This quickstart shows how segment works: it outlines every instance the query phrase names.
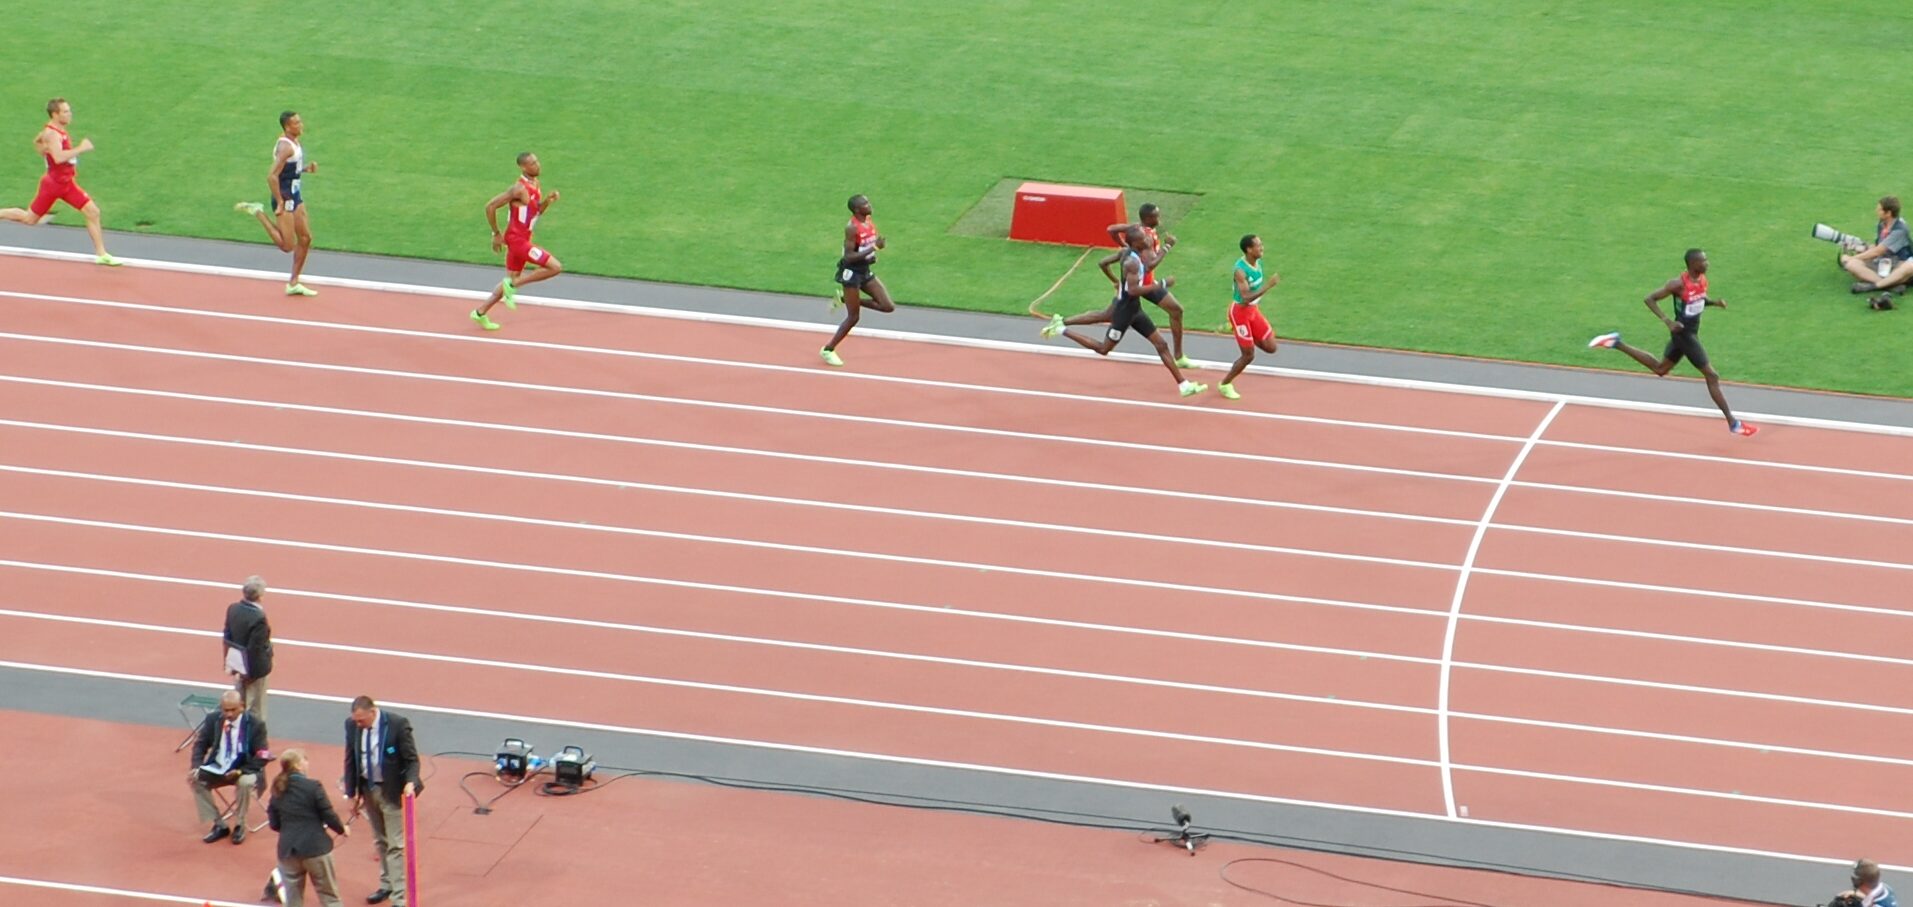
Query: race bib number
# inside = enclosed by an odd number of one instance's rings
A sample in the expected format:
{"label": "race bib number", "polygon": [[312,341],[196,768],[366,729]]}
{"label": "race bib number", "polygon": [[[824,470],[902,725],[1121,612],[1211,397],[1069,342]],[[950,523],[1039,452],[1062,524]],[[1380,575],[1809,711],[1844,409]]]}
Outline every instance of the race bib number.
{"label": "race bib number", "polygon": [[1244,339],[1250,339],[1250,334],[1251,330],[1248,324],[1236,324],[1235,331],[1236,335]]}
{"label": "race bib number", "polygon": [[850,282],[854,276],[854,271],[851,269],[842,269],[839,280],[844,283]]}
{"label": "race bib number", "polygon": [[296,194],[301,191],[302,180],[299,178],[294,178],[290,184],[290,189],[292,193]]}
{"label": "race bib number", "polygon": [[1700,315],[1704,310],[1707,301],[1704,296],[1683,304],[1683,313],[1688,317],[1694,317]]}

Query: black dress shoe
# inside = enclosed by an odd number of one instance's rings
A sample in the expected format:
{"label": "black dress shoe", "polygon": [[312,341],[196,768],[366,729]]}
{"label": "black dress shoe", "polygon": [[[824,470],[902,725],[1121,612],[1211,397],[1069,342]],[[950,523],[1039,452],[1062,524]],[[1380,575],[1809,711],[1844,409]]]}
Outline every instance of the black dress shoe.
{"label": "black dress shoe", "polygon": [[379,889],[366,897],[367,904],[378,904],[390,898],[392,892],[387,889]]}
{"label": "black dress shoe", "polygon": [[231,829],[222,824],[213,826],[206,836],[202,839],[204,843],[214,843],[231,834]]}
{"label": "black dress shoe", "polygon": [[231,843],[235,845],[241,844],[247,835],[247,830],[244,826],[239,826],[234,828],[231,834]]}

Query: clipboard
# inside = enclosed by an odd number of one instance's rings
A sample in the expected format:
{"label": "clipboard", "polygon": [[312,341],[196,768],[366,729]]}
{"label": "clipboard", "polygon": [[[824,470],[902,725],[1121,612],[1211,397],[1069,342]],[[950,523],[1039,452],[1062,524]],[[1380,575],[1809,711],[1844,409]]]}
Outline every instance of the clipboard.
{"label": "clipboard", "polygon": [[226,650],[225,667],[228,672],[242,676],[250,676],[247,671],[248,665],[247,654],[243,648],[228,646]]}

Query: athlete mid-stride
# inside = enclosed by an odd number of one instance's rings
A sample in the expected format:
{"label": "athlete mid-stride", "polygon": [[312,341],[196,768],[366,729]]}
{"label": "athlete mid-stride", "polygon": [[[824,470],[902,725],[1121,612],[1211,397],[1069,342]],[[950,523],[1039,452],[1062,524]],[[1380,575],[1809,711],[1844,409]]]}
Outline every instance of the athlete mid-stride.
{"label": "athlete mid-stride", "polygon": [[1185,378],[1157,327],[1142,310],[1142,299],[1157,286],[1165,290],[1174,285],[1174,277],[1162,277],[1159,284],[1144,279],[1149,270],[1141,254],[1148,248],[1148,238],[1142,228],[1132,226],[1123,237],[1128,248],[1120,256],[1121,267],[1114,300],[1109,308],[1109,326],[1099,340],[1066,329],[1066,319],[1057,314],[1041,331],[1042,337],[1051,338],[1059,334],[1100,355],[1107,355],[1132,328],[1155,347],[1161,360],[1176,382],[1181,396],[1188,397],[1201,393],[1207,386]]}
{"label": "athlete mid-stride", "polygon": [[[1727,421],[1729,431],[1741,436],[1753,436],[1759,429],[1736,419],[1719,386],[1719,377],[1699,339],[1701,316],[1707,306],[1726,308],[1726,300],[1708,297],[1707,255],[1696,247],[1685,253],[1686,270],[1647,295],[1644,300],[1648,309],[1663,322],[1671,335],[1659,359],[1644,351],[1622,342],[1620,331],[1602,334],[1589,341],[1589,347],[1619,349],[1659,376],[1664,376],[1685,357],[1703,375],[1710,394]],[[1671,296],[1677,300],[1674,318],[1666,317],[1658,302]]]}
{"label": "athlete mid-stride", "polygon": [[871,270],[879,251],[885,247],[885,240],[873,224],[871,202],[859,193],[846,202],[851,215],[843,231],[843,252],[838,261],[834,279],[840,286],[833,306],[842,305],[848,308],[844,319],[830,340],[819,353],[823,361],[830,366],[843,366],[843,361],[836,350],[860,320],[861,309],[866,305],[882,313],[894,312],[895,306],[883,283]]}
{"label": "athlete mid-stride", "polygon": [[[515,309],[517,290],[527,285],[556,276],[564,270],[559,260],[534,242],[536,221],[560,198],[557,190],[544,190],[540,184],[541,165],[536,155],[528,150],[515,158],[522,175],[513,185],[489,201],[484,210],[491,232],[493,252],[503,250],[506,255],[506,276],[482,305],[470,313],[470,319],[484,330],[495,331],[501,327],[489,317],[489,311],[502,300],[508,309]],[[501,206],[508,208],[508,224],[503,234],[497,228],[496,213]]]}

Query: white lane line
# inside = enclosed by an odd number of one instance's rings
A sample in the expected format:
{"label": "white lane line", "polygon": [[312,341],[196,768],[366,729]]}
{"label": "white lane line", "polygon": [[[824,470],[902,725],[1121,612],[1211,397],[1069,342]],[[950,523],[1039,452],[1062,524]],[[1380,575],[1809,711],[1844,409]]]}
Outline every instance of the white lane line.
{"label": "white lane line", "polygon": [[[386,511],[671,540],[907,564],[1012,573],[1049,578],[1084,579],[1090,575],[975,562],[755,540],[652,529],[333,497],[128,477],[0,464],[0,472],[126,485]],[[1024,527],[1154,542],[1186,544],[1272,554],[1432,570],[1451,571],[1459,568],[1452,564],[1285,547],[1166,536],[1144,537],[1118,531],[1031,523]],[[1096,577],[1101,581],[1116,582],[1120,578]]]}
{"label": "white lane line", "polygon": [[1635,448],[1590,443],[1555,440],[1546,442],[1546,446],[1633,456],[1654,456],[1696,462],[1799,471],[1873,479],[1900,481],[1913,481],[1913,474],[1896,473],[1840,467],[1729,457],[1725,456],[1663,450],[1651,451]]}
{"label": "white lane line", "polygon": [[[700,743],[827,756],[929,768],[962,770],[1042,780],[1081,783],[1132,790],[1224,798],[1246,802],[1319,809],[1338,812],[1426,820],[1472,826],[1565,834],[1595,840],[1662,845],[1697,851],[1787,859],[1833,866],[1851,864],[1851,855],[1803,855],[1779,851],[1544,825],[1496,821],[1482,818],[1449,818],[1442,813],[1317,801],[1255,793],[1024,769],[1001,765],[962,762],[656,729],[392,700],[385,701],[391,708],[426,713]],[[211,690],[230,689],[230,684],[1,660],[0,667],[51,674]],[[272,695],[338,705],[350,703],[352,696],[275,689]],[[1882,866],[1894,871],[1913,871],[1913,867]]]}
{"label": "white lane line", "polygon": [[[1247,369],[1251,373],[1299,380],[1547,403],[1562,402],[1600,408],[1714,419],[1718,413],[1711,407],[1667,404],[1479,385],[1302,369],[1254,364]],[[811,334],[830,334],[835,325],[692,310],[521,295],[518,301],[535,306],[720,325],[727,328],[742,325]],[[1088,360],[1095,354],[1073,347],[923,333],[864,326],[859,335],[913,343]],[[486,298],[487,292],[387,281],[307,276],[308,283],[401,295],[475,300]],[[1752,420],[1818,429],[1906,437],[1913,437],[1913,427],[1751,412],[1741,414]],[[240,268],[149,259],[121,259],[130,268],[282,283],[284,274]],[[91,264],[89,255],[0,245],[0,255]],[[1155,364],[1155,357],[1114,351],[1108,358],[1141,364]],[[1225,369],[1228,361],[1201,363],[1207,369]],[[769,298],[780,294],[755,294]]]}
{"label": "white lane line", "polygon": [[[722,586],[682,581],[660,581],[671,587],[726,592],[754,597],[826,603],[881,610],[894,610],[951,618],[989,620],[1213,644],[1438,666],[1440,659],[1394,653],[1076,621],[1013,614],[735,586]],[[298,597],[470,616],[549,623],[593,629],[649,633],[711,640],[1021,670],[1023,666],[800,642],[793,640],[714,633],[643,624],[275,587],[275,596]],[[1913,657],[1900,657],[1557,622],[1463,613],[1461,621],[1557,631],[1830,659],[1900,667],[1913,667]],[[230,582],[18,560],[0,559],[0,567],[222,590],[229,590]],[[1411,614],[1432,618],[1446,618],[1441,612],[1417,611]],[[1340,603],[1322,601],[1315,604],[1336,608]],[[633,581],[655,581],[634,575]]]}
{"label": "white lane line", "polygon": [[1798,552],[1775,549],[1724,545],[1667,539],[1637,537],[1579,530],[1570,530],[1511,523],[1499,523],[1492,526],[1494,530],[1598,541],[1607,541],[1719,553],[1811,561],[1849,566],[1869,567],[1902,570],[1913,570],[1913,563],[1907,563]]}
{"label": "white lane line", "polygon": [[1774,702],[1893,716],[1913,716],[1913,707],[1865,703],[1848,700],[1835,700],[1785,694],[1608,676],[1594,675],[1543,669],[1457,661],[1453,667],[1526,677],[1585,682],[1670,692],[1677,692],[1765,702]]}
{"label": "white lane line", "polygon": [[[66,381],[0,374],[0,382],[100,393],[339,416],[424,425],[525,434],[537,436],[697,451],[843,466],[847,463],[839,458],[763,449],[735,447],[600,433],[387,412]],[[1125,485],[1104,487],[1103,491],[1198,501],[1383,517],[1473,527],[1474,520],[1205,494]],[[1663,501],[1672,501],[1804,515],[1879,521],[1913,525],[1913,520],[1827,511],[1807,510],[1702,498],[1686,498],[1592,487],[1516,481],[1513,486]],[[858,461],[848,464],[861,468],[1012,482],[1055,487],[1081,488],[1080,482],[1057,479],[881,461]],[[139,433],[119,433],[103,429],[7,421],[11,424],[141,438]]]}
{"label": "white lane line", "polygon": [[1230,418],[1287,422],[1508,443],[1519,443],[1519,437],[1488,433],[1240,409],[1194,407],[1184,404],[909,377],[706,357],[462,333],[441,332],[172,307],[113,300],[0,290],[0,296],[40,301],[203,318],[464,343],[478,343],[490,347],[519,348],[791,374],[830,380],[850,380],[1065,401],[1074,404],[1088,403],[1202,414]]}
{"label": "white lane line", "polygon": [[[1443,563],[1198,537],[1180,536],[952,513],[651,483],[316,450],[59,426],[0,419],[0,425],[199,445],[422,468],[524,478],[801,507],[1123,539],[1329,559],[1356,560],[1400,566],[1458,569]],[[264,496],[287,500],[394,509],[442,515],[528,521],[533,524],[616,531],[620,529],[499,514],[419,508],[394,503],[344,499],[123,476],[0,464],[1,471],[239,495]],[[1850,566],[1913,570],[1913,564],[1778,550],[1551,528],[1515,523],[1496,523],[1492,529],[1579,539],[1695,550],[1738,555],[1814,561]],[[1385,512],[1342,508],[1338,513],[1385,518],[1404,516]],[[1440,518],[1408,518],[1474,525]],[[1505,485],[1490,502],[1497,506]]]}
{"label": "white lane line", "polygon": [[[1424,767],[1436,764],[1431,760],[1381,754],[1056,719],[766,688],[481,658],[442,655],[413,650],[400,650],[284,638],[274,635],[274,647],[299,648],[432,663],[740,695],[761,698],[1020,725],[1275,752]],[[178,636],[219,638],[221,631],[176,627],[0,608],[0,618],[16,618]]]}
{"label": "white lane line", "polygon": [[1689,597],[1701,597],[1784,605],[1886,616],[1903,617],[1913,613],[1910,609],[1840,603],[1797,598],[1718,590],[1688,586],[1674,586],[1633,581],[1613,580],[1476,566],[1472,573],[1479,575],[1490,575],[1568,584],[1673,594]]}
{"label": "white lane line", "polygon": [[[928,655],[570,617],[319,592],[275,587],[273,594],[279,598],[352,603],[461,616],[518,621],[815,652],[935,664],[1183,690],[1434,716],[1434,708],[1334,697],[1316,696],[1027,665]],[[1604,735],[1913,767],[1913,759],[1810,749],[1779,744],[1684,735],[1520,717],[1451,711],[1453,718]],[[0,567],[220,590],[230,589],[230,582],[173,577],[28,562],[0,561]],[[1277,643],[1259,644],[1244,640],[1212,640],[1350,657],[1435,665],[1436,660],[1350,650]],[[1855,658],[1913,665],[1913,660],[1805,650],[1803,654],[1837,658]],[[28,610],[17,614],[59,618],[60,612]],[[1580,628],[1568,625],[1546,625],[1553,629],[1576,630]],[[1712,640],[1692,639],[1697,644],[1709,644]],[[1482,619],[1466,614],[1463,619]]]}
{"label": "white lane line", "polygon": [[1826,510],[1677,495],[1658,492],[1641,492],[1599,487],[1518,480],[1511,485],[1520,488],[1626,498],[1663,503],[1686,504],[1833,519],[1854,520],[1913,526],[1913,519],[1873,514]]}
{"label": "white lane line", "polygon": [[112,888],[85,884],[7,876],[0,876],[0,884],[42,889],[108,896],[164,903],[186,904],[195,907],[210,905],[217,907],[258,907],[258,902],[244,903],[198,897],[191,897],[136,890]]}
{"label": "white lane line", "polygon": [[[1463,764],[1408,757],[1045,718],[705,682],[479,658],[448,656],[409,650],[397,650],[275,637],[274,645],[377,657],[610,681],[814,703],[1098,733],[1369,762],[1469,771],[1540,780],[1599,785],[1608,787],[1897,818],[1913,819],[1913,812],[1796,800],[1513,768]],[[1,609],[0,618],[14,618],[209,639],[219,637],[220,631]]]}
{"label": "white lane line", "polygon": [[1913,812],[1746,794],[1737,792],[1715,791],[1639,782],[1629,782],[1498,767],[1458,765],[1455,770],[1469,772],[1556,782],[1715,799],[1747,803],[1899,819],[1913,819]]}
{"label": "white lane line", "polygon": [[[1079,481],[872,460],[847,461],[843,458],[764,449],[715,445],[632,436],[356,409],[62,381],[0,374],[0,382],[113,394],[370,419],[412,424],[459,428],[712,453],[950,477],[969,478],[1078,489],[1085,486]],[[1099,493],[1123,493],[1216,503],[1235,504],[1356,515],[1367,515],[1472,527],[1472,520],[1376,511],[1124,485],[1109,485],[1098,487]],[[6,420],[9,424],[112,436],[165,438],[169,437],[78,426],[62,426]],[[217,442],[245,449],[239,442]]]}
{"label": "white lane line", "polygon": [[[574,482],[620,484],[614,481],[559,473],[548,473],[335,451],[1,418],[0,426],[114,438],[184,444],[254,452],[280,453],[375,463],[458,470],[479,469],[489,473]],[[641,445],[825,464],[853,469],[877,469],[1082,490],[1083,483],[1035,476],[874,461],[847,461],[841,458],[779,451],[620,436],[620,441]],[[1905,518],[1563,484],[1516,480],[1511,487],[1744,510],[1828,519],[1842,519],[1913,526],[1913,518]],[[1097,494],[1113,492],[1233,505],[1241,505],[1471,527],[1476,520],[1154,488],[1127,484],[1098,487]],[[325,410],[333,414],[405,421],[415,418],[381,411]],[[271,401],[214,399],[207,402],[258,407],[277,407]],[[462,423],[492,430],[511,430],[519,426],[485,423]]]}
{"label": "white lane line", "polygon": [[[959,618],[998,621],[1066,629],[1291,652],[1345,656],[1361,659],[1435,666],[1434,658],[1246,638],[1068,620],[1000,612],[988,612],[937,606],[628,575],[607,575],[603,578],[671,588],[723,593],[776,600],[801,601]],[[319,600],[348,602],[478,616],[561,624],[600,629],[653,630],[648,626],[531,613],[417,602],[396,599],[274,587],[274,595],[284,597],[303,596]],[[230,581],[197,580],[107,569],[0,559],[2,567],[230,590]],[[1438,617],[1435,612],[1413,611],[1404,613]],[[769,640],[773,644],[784,644],[786,640]],[[294,543],[283,543],[293,547],[305,547]],[[505,563],[507,569],[519,566]]]}
{"label": "white lane line", "polygon": [[940,432],[1192,457],[1298,466],[1381,475],[1471,483],[1493,483],[1493,478],[1218,450],[1011,430],[709,400],[705,400],[474,377],[196,351],[172,348],[0,332],[0,339],[163,356],[478,387],[488,389],[508,388],[530,392],[807,419],[919,431]]}
{"label": "white lane line", "polygon": [[[1437,569],[1455,569],[1443,563],[1200,537],[1179,536],[901,508],[617,480],[596,479],[447,464],[416,462],[404,465],[593,484],[605,487],[825,510],[899,517],[1165,544]],[[372,508],[439,516],[518,522],[522,524],[603,532],[652,534],[664,531],[476,511],[454,510],[384,502],[66,470],[0,463],[1,472],[231,495],[261,497],[288,501]],[[663,537],[700,541],[715,537],[663,533]],[[771,544],[733,538],[736,544]]]}
{"label": "white lane line", "polygon": [[1457,576],[1444,631],[1437,692],[1437,748],[1444,805],[1449,818],[1457,817],[1457,806],[1453,789],[1449,724],[1450,694],[1454,647],[1469,578],[1481,546],[1497,510],[1511,483],[1535,445],[1566,405],[1557,401],[1529,434],[1526,441],[1513,458],[1479,519]]}
{"label": "white lane line", "polygon": [[[432,554],[270,538],[7,511],[0,511],[0,518],[168,536],[294,548],[355,555],[365,555],[473,567],[639,583],[657,582],[651,578],[608,572]],[[1054,573],[971,564],[963,569],[1009,573],[1027,573],[1060,579],[1268,601],[1325,604],[1356,610],[1422,615],[1434,613],[1425,609],[1298,596],[1252,590],[1243,590],[1081,574]]]}

